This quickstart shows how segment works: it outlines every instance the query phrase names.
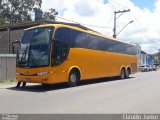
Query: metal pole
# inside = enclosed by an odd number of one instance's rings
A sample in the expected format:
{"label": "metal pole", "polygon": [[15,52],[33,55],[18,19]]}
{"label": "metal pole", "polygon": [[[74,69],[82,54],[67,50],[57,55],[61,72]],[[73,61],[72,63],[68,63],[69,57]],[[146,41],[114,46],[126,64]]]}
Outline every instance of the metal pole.
{"label": "metal pole", "polygon": [[10,38],[10,25],[8,28],[8,42],[9,46],[8,44],[8,51],[10,55],[10,41],[11,43]]}
{"label": "metal pole", "polygon": [[114,13],[114,25],[113,32],[114,30],[113,38],[116,38],[116,10]]}
{"label": "metal pole", "polygon": [[9,55],[11,52],[11,33],[10,35],[11,31],[12,21],[12,7],[11,5],[10,12],[10,23],[8,31],[9,41]]}
{"label": "metal pole", "polygon": [[123,16],[123,13],[128,12],[130,12],[130,9],[126,10],[120,11],[115,11],[114,14],[114,26],[113,30],[114,34],[113,33],[113,38],[116,38],[117,34],[116,36],[116,18],[117,20],[116,15],[118,13],[122,13],[119,17],[118,15],[118,19],[122,14]]}
{"label": "metal pole", "polygon": [[133,22],[134,21],[131,21],[125,25],[118,33],[117,35],[116,33],[116,36],[124,30],[127,26]]}

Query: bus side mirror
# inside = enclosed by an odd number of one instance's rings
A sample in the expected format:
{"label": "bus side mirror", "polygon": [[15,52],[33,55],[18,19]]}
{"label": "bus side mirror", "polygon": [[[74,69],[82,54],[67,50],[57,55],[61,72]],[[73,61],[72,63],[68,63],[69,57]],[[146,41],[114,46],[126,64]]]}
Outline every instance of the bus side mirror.
{"label": "bus side mirror", "polygon": [[12,53],[15,54],[15,45],[19,44],[18,45],[18,49],[20,46],[20,41],[18,40],[13,42],[12,43]]}

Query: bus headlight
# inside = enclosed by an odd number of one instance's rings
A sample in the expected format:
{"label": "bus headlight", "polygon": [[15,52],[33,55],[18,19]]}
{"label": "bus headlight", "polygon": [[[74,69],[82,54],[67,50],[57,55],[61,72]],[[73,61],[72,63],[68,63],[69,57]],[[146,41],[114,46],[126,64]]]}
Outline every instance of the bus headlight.
{"label": "bus headlight", "polygon": [[36,74],[39,76],[47,75],[49,73],[47,72],[40,72]]}
{"label": "bus headlight", "polygon": [[20,75],[20,73],[16,71],[16,75]]}

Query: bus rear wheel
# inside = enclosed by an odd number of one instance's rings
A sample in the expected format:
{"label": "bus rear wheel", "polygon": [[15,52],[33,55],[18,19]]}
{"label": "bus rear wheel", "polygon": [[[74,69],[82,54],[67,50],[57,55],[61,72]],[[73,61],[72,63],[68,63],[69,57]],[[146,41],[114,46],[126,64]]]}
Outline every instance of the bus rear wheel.
{"label": "bus rear wheel", "polygon": [[120,79],[125,79],[126,77],[125,69],[122,69],[120,75]]}
{"label": "bus rear wheel", "polygon": [[69,75],[69,79],[68,83],[69,87],[75,87],[78,83],[80,79],[80,76],[78,71],[76,70],[72,70]]}
{"label": "bus rear wheel", "polygon": [[130,74],[130,70],[128,68],[126,71],[126,79],[128,79]]}

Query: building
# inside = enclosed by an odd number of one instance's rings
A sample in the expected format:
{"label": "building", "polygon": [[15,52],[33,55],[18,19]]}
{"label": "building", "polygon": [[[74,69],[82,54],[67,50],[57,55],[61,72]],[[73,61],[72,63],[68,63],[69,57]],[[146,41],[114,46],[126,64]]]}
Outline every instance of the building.
{"label": "building", "polygon": [[143,51],[141,51],[141,58],[140,56],[141,60],[141,65],[149,65],[153,66],[154,64],[154,57],[153,57],[145,52]]}
{"label": "building", "polygon": [[[16,24],[14,24],[10,26],[6,26],[0,27],[0,54],[5,54],[12,53],[13,49],[12,51],[12,42],[19,41],[21,37],[22,33],[24,30],[24,29],[35,26],[42,24],[51,24],[56,23],[54,24],[59,23],[64,23],[62,22],[47,20],[40,20],[42,21],[31,22]],[[73,23],[69,23],[67,24],[71,24]],[[80,26],[78,23],[77,26],[79,25]],[[74,25],[76,25],[75,23]]]}

